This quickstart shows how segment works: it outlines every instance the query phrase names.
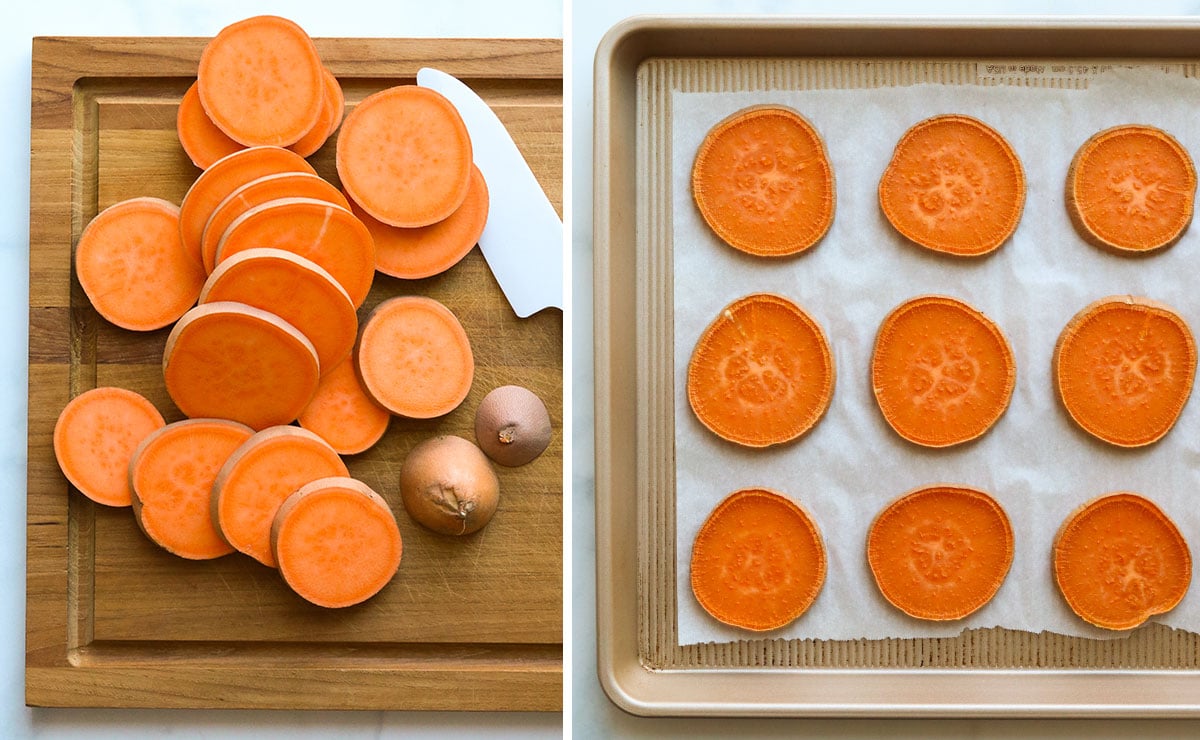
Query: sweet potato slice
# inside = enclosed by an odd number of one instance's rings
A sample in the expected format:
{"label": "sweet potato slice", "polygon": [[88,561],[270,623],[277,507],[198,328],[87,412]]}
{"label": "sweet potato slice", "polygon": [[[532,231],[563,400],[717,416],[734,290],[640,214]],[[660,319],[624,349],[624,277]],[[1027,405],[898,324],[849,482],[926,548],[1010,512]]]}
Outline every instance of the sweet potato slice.
{"label": "sweet potato slice", "polygon": [[203,287],[199,304],[228,301],[243,303],[272,313],[293,326],[311,342],[317,355],[322,373],[340,363],[348,357],[356,339],[358,324],[355,308],[349,296],[337,281],[317,264],[290,252],[271,248],[256,248],[240,252],[219,264]]}
{"label": "sweet potato slice", "polygon": [[185,250],[198,264],[202,264],[201,243],[205,228],[215,209],[234,191],[251,181],[267,175],[283,172],[305,172],[315,175],[315,170],[304,158],[289,150],[277,147],[251,147],[226,156],[204,171],[191,185],[180,206],[180,230]]}
{"label": "sweet potato slice", "polygon": [[311,399],[319,379],[318,357],[310,341],[296,329],[274,314],[236,302],[212,302],[193,308],[179,320],[167,338],[163,359],[165,387],[175,404],[188,417],[222,418],[238,421],[257,430],[294,420]]}
{"label": "sweet potato slice", "polygon": [[473,157],[469,134],[458,112],[446,98],[431,89],[410,85],[391,87],[369,96],[359,103],[344,121],[337,141],[336,166],[342,185],[352,200],[376,219],[390,225],[408,228],[427,226],[449,217],[465,200],[469,188]]}
{"label": "sweet potato slice", "polygon": [[201,169],[206,169],[223,157],[245,148],[244,145],[231,139],[209,119],[200,102],[197,83],[193,83],[182,97],[177,114],[177,134],[182,148],[194,165]]}
{"label": "sweet potato slice", "polygon": [[352,360],[348,358],[323,375],[312,400],[298,418],[298,424],[319,435],[340,454],[346,455],[362,453],[381,439],[388,427],[391,416],[390,412],[375,403],[362,386]]}
{"label": "sweet potato slice", "polygon": [[1136,493],[1118,492],[1092,500],[1072,513],[1060,527],[1053,546],[1053,565],[1055,582],[1072,610],[1087,623],[1111,630],[1133,629],[1152,616],[1169,611],[1179,604],[1190,586],[1192,564],[1188,545],[1171,519],[1154,503]]}
{"label": "sweet potato slice", "polygon": [[945,447],[975,439],[991,428],[1007,408],[1015,386],[1016,367],[1012,350],[999,327],[981,312],[959,300],[944,296],[928,295],[914,298],[898,306],[885,318],[877,334],[871,366],[874,396],[887,423],[904,439],[927,447]]}
{"label": "sweet potato slice", "polygon": [[340,190],[319,176],[306,172],[282,172],[258,178],[247,183],[236,189],[213,210],[204,228],[201,239],[201,257],[206,272],[211,274],[215,267],[217,250],[222,236],[233,221],[250,209],[280,198],[301,197],[322,200],[348,208],[350,204]]}
{"label": "sweet potato slice", "polygon": [[1094,437],[1120,447],[1146,446],[1162,438],[1174,425],[1190,395],[1195,375],[1197,356],[1194,338],[1186,322],[1172,308],[1150,299],[1128,296],[1114,296],[1094,302],[1075,315],[1061,333],[1054,350],[1052,370],[1058,397],[1074,422]]}
{"label": "sweet potato slice", "polygon": [[465,400],[474,379],[474,360],[467,334],[455,315],[444,305],[433,299],[417,296],[399,296],[380,303],[362,324],[354,353],[356,368],[364,389],[374,401],[394,414],[411,418],[434,418],[449,413]]}
{"label": "sweet potato slice", "polygon": [[235,449],[255,432],[241,423],[220,419],[183,419],[158,429],[145,438],[135,451],[128,467],[134,515],[139,526],[148,538],[167,551],[185,559],[204,560],[217,558],[235,551],[214,527],[210,513],[211,490],[218,471]]}
{"label": "sweet potato slice", "polygon": [[203,271],[183,251],[179,234],[179,207],[158,198],[140,197],[113,204],[92,219],[82,233],[76,246],[75,259],[76,276],[95,310],[109,322],[126,329],[144,331],[162,328],[174,322],[195,303],[204,279]]}
{"label": "sweet potato slice", "polygon": [[1091,244],[1120,252],[1143,253],[1167,247],[1178,241],[1192,220],[1197,182],[1196,169],[1186,149],[1167,132],[1147,125],[1126,125],[1106,129],[1088,139],[1073,157],[1067,176],[1066,201],[1070,217],[1080,235]]}
{"label": "sweet potato slice", "polygon": [[688,403],[701,423],[719,437],[747,447],[763,447],[795,440],[813,427],[828,408],[835,386],[834,362],[827,340],[819,325],[799,306],[782,296],[764,293],[748,295],[729,304],[700,336],[689,362],[687,382]]}
{"label": "sweet potato slice", "polygon": [[448,270],[460,261],[475,246],[487,223],[489,204],[488,189],[481,172],[473,165],[470,189],[462,205],[446,219],[425,227],[407,229],[388,225],[376,220],[351,201],[350,207],[372,234],[375,246],[375,267],[378,272],[401,279],[418,279],[432,276]]}
{"label": "sweet potato slice", "polygon": [[826,557],[821,535],[814,521],[803,508],[779,493],[765,489],[745,489],[735,492],[722,501],[706,519],[694,541],[690,564],[690,576],[693,593],[702,607],[718,621],[748,630],[765,631],[783,627],[802,615],[815,601],[825,580]]}
{"label": "sweet potato slice", "polygon": [[939,485],[915,490],[894,501],[878,514],[870,528],[867,540],[867,556],[870,569],[883,596],[900,611],[916,618],[941,621],[962,619],[987,604],[1001,586],[1010,568],[1014,554],[1014,536],[1009,519],[999,504],[985,492],[971,488]]}
{"label": "sweet potato slice", "polygon": [[832,168],[820,135],[806,119],[787,107],[764,105],[744,109],[721,121],[708,133],[696,155],[692,173],[693,196],[700,213],[718,237],[736,249],[758,256],[778,257],[799,253],[819,242],[833,222],[836,193]]}
{"label": "sweet potato slice", "polygon": [[1002,135],[981,121],[964,115],[940,115],[922,121],[908,130],[899,142],[879,184],[879,201],[886,218],[903,237],[932,250],[958,256],[979,256],[995,250],[1013,234],[1022,214],[1026,192],[1024,172],[1016,153]]}
{"label": "sweet potato slice", "polygon": [[199,95],[209,119],[232,139],[248,146],[287,146],[293,144],[318,124],[324,95],[323,67],[315,45],[301,26],[285,18],[264,15],[245,19],[225,27],[206,45],[201,55],[197,75]]}
{"label": "sweet potato slice", "polygon": [[343,608],[366,601],[388,584],[398,570],[402,555],[402,539],[393,513],[385,500],[363,482],[347,477],[333,477],[317,480],[303,486],[285,500],[275,516],[271,531],[271,544],[281,577],[296,593],[311,603],[328,608]]}
{"label": "sweet potato slice", "polygon": [[350,297],[356,309],[365,301],[374,277],[374,243],[366,226],[347,209],[323,200],[296,197],[272,200],[248,210],[232,222],[219,241],[215,258],[216,264],[244,250],[261,247],[274,247],[295,253],[319,265],[336,279]]}
{"label": "sweet potato slice", "polygon": [[67,480],[84,495],[97,503],[115,507],[130,506],[132,495],[128,474],[130,459],[141,441],[165,424],[162,415],[152,403],[136,392],[116,387],[102,386],[84,392],[72,399],[59,414],[53,433],[53,446],[56,459]]}
{"label": "sweet potato slice", "polygon": [[310,131],[288,148],[305,158],[314,154],[321,148],[340,125],[344,114],[344,94],[340,85],[336,78],[326,67],[322,67],[323,100],[322,111],[317,123]]}
{"label": "sweet potato slice", "polygon": [[259,431],[244,442],[231,454],[218,472],[211,491],[210,512],[214,525],[234,548],[270,567],[277,565],[271,545],[272,522],[281,504],[293,493],[307,483],[331,476],[349,476],[347,468],[335,451],[319,437],[311,432],[294,426],[273,426]]}

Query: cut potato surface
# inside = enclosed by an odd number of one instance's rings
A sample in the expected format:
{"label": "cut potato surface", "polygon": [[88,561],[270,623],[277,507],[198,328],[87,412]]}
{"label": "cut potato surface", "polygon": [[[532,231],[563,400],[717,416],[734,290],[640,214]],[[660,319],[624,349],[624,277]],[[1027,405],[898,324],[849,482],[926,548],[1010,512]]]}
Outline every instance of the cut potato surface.
{"label": "cut potato surface", "polygon": [[869,531],[867,545],[868,563],[881,593],[897,609],[916,618],[941,621],[961,619],[973,613],[990,601],[1003,583],[1014,557],[1014,536],[1008,517],[998,503],[984,491],[958,486],[933,486],[916,490],[894,501],[877,516]]}
{"label": "cut potato surface", "polygon": [[253,434],[253,430],[243,424],[221,419],[184,419],[167,425],[153,432],[137,447],[129,466],[129,475],[133,496],[133,511],[139,526],[150,539],[169,552],[185,559],[204,560],[221,557],[234,551],[217,530],[210,515],[211,490],[218,471],[235,449]]}
{"label": "cut potato surface", "polygon": [[342,192],[319,176],[309,172],[281,172],[254,179],[241,186],[218,204],[212,212],[204,228],[201,239],[201,255],[206,272],[211,273],[215,268],[217,248],[229,225],[250,209],[281,198],[301,197],[327,201],[348,208],[349,204]]}
{"label": "cut potato surface", "polygon": [[835,194],[833,171],[820,135],[808,121],[793,110],[784,107],[763,105],[745,109],[723,120],[709,132],[698,151],[692,171],[692,193],[702,217],[721,239],[736,249],[758,256],[784,256],[802,252],[817,243],[826,234],[834,218]]}
{"label": "cut potato surface", "polygon": [[1195,167],[1186,149],[1170,134],[1154,127],[1141,125],[1125,125],[1104,130],[1091,137],[1076,153],[1068,172],[1066,196],[1068,211],[1077,230],[1089,243],[1121,252],[1143,253],[1163,248],[1177,242],[1192,220],[1197,180]]}
{"label": "cut potato surface", "polygon": [[921,296],[902,303],[886,317],[877,334],[871,367],[874,396],[887,422],[902,438],[927,447],[944,447],[975,439],[990,429],[1006,410],[1015,386],[1016,367],[1012,351],[1000,329],[986,315],[963,302],[946,296]]}
{"label": "cut potato surface", "polygon": [[350,206],[355,215],[365,224],[374,239],[375,249],[375,269],[380,273],[402,279],[419,279],[439,274],[451,268],[465,257],[477,243],[487,223],[489,206],[489,194],[482,173],[473,166],[470,189],[463,204],[445,219],[425,227],[413,228],[394,227],[376,220],[351,201]]}
{"label": "cut potato surface", "polygon": [[312,400],[296,420],[304,428],[316,433],[340,454],[347,455],[362,453],[379,441],[387,430],[391,417],[391,413],[374,402],[363,388],[354,367],[353,360],[348,357],[323,375]]}
{"label": "cut potato surface", "polygon": [[979,256],[995,250],[1013,234],[1022,214],[1026,191],[1025,175],[1017,155],[1003,136],[982,121],[963,115],[940,115],[921,121],[906,132],[898,143],[879,184],[879,198],[882,211],[895,229],[907,239],[932,250],[958,256]]}
{"label": "cut potato surface", "polygon": [[281,172],[305,172],[315,175],[315,169],[303,158],[288,149],[270,146],[244,148],[219,160],[203,172],[190,186],[180,206],[180,230],[185,250],[199,264],[203,264],[202,243],[204,232],[215,209],[232,193],[253,180]]}
{"label": "cut potato surface", "polygon": [[736,300],[724,309],[702,334],[694,350],[688,367],[687,388],[689,404],[702,424],[723,439],[749,447],[763,447],[796,439],[814,426],[828,408],[834,389],[835,377],[832,354],[821,327],[795,303],[775,294],[755,294]]}
{"label": "cut potato surface", "polygon": [[784,627],[805,612],[817,598],[825,579],[826,559],[820,531],[805,510],[783,495],[766,489],[745,489],[733,493],[718,505],[703,524],[693,544],[690,572],[692,590],[700,605],[718,621],[749,630],[764,631]]}
{"label": "cut potato surface", "polygon": [[1159,440],[1173,427],[1191,393],[1197,360],[1194,338],[1186,322],[1172,309],[1151,299],[1115,295],[1092,303],[1073,317],[1059,337],[1053,357],[1053,374],[1059,398],[1073,421],[1090,434],[1117,447],[1139,447]]}
{"label": "cut potato surface", "polygon": [[277,567],[271,543],[272,522],[281,504],[300,487],[320,478],[349,475],[345,464],[335,451],[317,435],[296,426],[280,425],[259,431],[236,448],[218,472],[211,494],[209,514],[227,542],[239,551],[270,567]]}
{"label": "cut potato surface", "polygon": [[206,169],[223,157],[245,148],[242,144],[231,139],[209,119],[200,102],[197,83],[193,83],[182,97],[177,114],[177,133],[181,145],[193,164],[200,169]]}
{"label": "cut potato surface", "polygon": [[1114,630],[1132,629],[1152,616],[1170,611],[1182,600],[1191,583],[1191,556],[1186,541],[1169,517],[1151,501],[1135,493],[1119,492],[1098,498],[1077,509],[1062,525],[1054,543],[1053,564],[1055,581],[1071,609],[1084,620],[1096,626]]}
{"label": "cut potato surface", "polygon": [[322,67],[322,76],[323,90],[321,115],[312,129],[289,147],[293,151],[305,158],[316,153],[339,127],[344,115],[344,94],[335,76],[327,68]]}
{"label": "cut potato surface", "polygon": [[236,302],[212,302],[192,309],[175,326],[168,337],[164,353],[164,377],[166,389],[177,406],[188,417],[224,418],[238,421],[257,430],[293,421],[308,403],[316,389],[319,377],[318,357],[312,343],[292,326],[274,314]]}
{"label": "cut potato surface", "polygon": [[315,46],[305,31],[294,22],[275,16],[256,16],[226,26],[203,49],[197,73],[199,95],[205,111],[216,126],[232,139],[248,146],[287,146],[293,144],[318,124],[325,95],[322,64]]}
{"label": "cut potato surface", "polygon": [[128,330],[147,331],[163,328],[175,321],[195,303],[204,281],[203,269],[184,252],[180,236],[180,208],[159,198],[140,197],[117,203],[105,209],[89,222],[80,237],[75,252],[76,275],[93,308],[109,322]]}
{"label": "cut potato surface", "polygon": [[101,386],[84,392],[72,399],[59,414],[53,433],[54,454],[61,470],[72,485],[92,501],[109,506],[123,507],[131,505],[132,495],[128,473],[130,460],[141,441],[165,424],[162,415],[152,403],[136,392],[117,387]]}
{"label": "cut potato surface", "polygon": [[272,200],[247,210],[232,222],[219,241],[215,256],[215,265],[242,251],[266,246],[290,251],[317,264],[332,276],[345,290],[356,308],[362,305],[371,287],[375,271],[374,243],[368,229],[347,209],[324,200],[300,197],[289,197]]}
{"label": "cut potato surface", "polygon": [[467,129],[455,107],[442,95],[428,88],[406,85],[391,88],[369,96],[358,104],[343,122],[337,141],[336,166],[342,184],[350,198],[376,219],[386,224],[408,228],[427,226],[447,218],[463,203],[468,191],[473,160],[471,141]]}
{"label": "cut potato surface", "polygon": [[374,309],[363,323],[355,350],[356,367],[364,389],[379,405],[400,416],[423,419],[441,416],[458,407],[467,396],[474,378],[474,360],[468,337],[460,322],[448,308],[433,299],[416,296],[403,296],[386,300]]}
{"label": "cut potato surface", "polygon": [[200,297],[200,304],[216,302],[236,302],[259,308],[274,314],[292,326],[311,342],[318,358],[322,374],[331,369],[348,357],[355,341],[358,325],[355,308],[349,296],[337,281],[317,264],[291,252],[270,248],[254,248],[237,253],[217,266],[206,282]]}
{"label": "cut potato surface", "polygon": [[316,605],[331,608],[343,608],[366,601],[388,584],[397,571],[402,557],[402,539],[394,517],[386,501],[362,482],[345,476],[320,479],[301,487],[280,506],[272,524],[271,543],[281,576],[296,593]]}

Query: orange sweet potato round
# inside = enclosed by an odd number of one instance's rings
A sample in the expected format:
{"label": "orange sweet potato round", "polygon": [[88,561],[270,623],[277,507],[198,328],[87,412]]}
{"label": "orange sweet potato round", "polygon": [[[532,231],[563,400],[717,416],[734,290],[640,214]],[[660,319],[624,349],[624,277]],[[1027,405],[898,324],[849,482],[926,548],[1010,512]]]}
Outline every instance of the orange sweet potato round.
{"label": "orange sweet potato round", "polygon": [[915,618],[941,621],[961,619],[976,611],[990,601],[1004,581],[1014,557],[1014,537],[1010,522],[1003,509],[991,496],[980,490],[959,486],[938,485],[915,490],[894,501],[878,514],[869,531],[867,543],[868,564],[882,594],[896,608]]}
{"label": "orange sweet potato round", "polygon": [[1173,137],[1161,129],[1144,125],[1125,125],[1110,128],[1093,135],[1079,149],[1072,160],[1067,176],[1066,201],[1069,215],[1079,234],[1091,244],[1123,253],[1144,253],[1164,248],[1177,242],[1192,221],[1197,183],[1196,169],[1186,149]]}
{"label": "orange sweet potato round", "polygon": [[1024,172],[1016,153],[1000,133],[981,121],[965,115],[938,115],[917,123],[902,136],[879,184],[879,199],[882,211],[897,232],[911,241],[934,251],[962,257],[980,256],[995,250],[1013,234],[1022,214],[1026,191]]}
{"label": "orange sweet potato round", "polygon": [[748,447],[763,447],[795,440],[813,427],[827,410],[834,391],[835,377],[833,356],[821,327],[800,307],[783,296],[763,293],[743,297],[726,306],[698,340],[688,367],[687,390],[689,403],[699,421],[720,438]]}
{"label": "orange sweet potato round", "polygon": [[877,335],[871,366],[873,391],[881,412],[890,426],[906,440],[926,447],[946,447],[978,438],[991,428],[1006,410],[1015,386],[1016,367],[1012,350],[998,326],[979,310],[955,298],[930,295],[910,299],[893,310],[883,321]]}
{"label": "orange sweet potato round", "polygon": [[1191,578],[1191,555],[1185,539],[1169,517],[1151,501],[1134,493],[1117,492],[1090,501],[1071,514],[1059,529],[1053,548],[1053,565],[1055,581],[1071,609],[1086,622],[1106,629],[1121,630],[1135,628],[1154,615],[1164,613],[1176,607],[1188,590]]}
{"label": "orange sweet potato round", "polygon": [[1190,395],[1196,370],[1197,354],[1195,342],[1186,321],[1167,305],[1149,299],[1130,296],[1112,296],[1090,304],[1073,317],[1060,335],[1053,354],[1052,371],[1058,396],[1073,421],[1094,437],[1119,447],[1140,447],[1160,440],[1173,427]]}
{"label": "orange sweet potato round", "polygon": [[820,241],[833,222],[836,195],[832,168],[820,135],[805,118],[787,107],[767,105],[745,108],[717,124],[706,137],[697,153],[691,177],[694,200],[704,220],[723,241],[737,249],[756,256],[777,257],[800,253]]}
{"label": "orange sweet potato round", "polygon": [[814,521],[804,509],[783,495],[767,489],[745,489],[733,493],[718,505],[703,524],[693,543],[690,574],[692,590],[698,602],[708,613],[721,622],[749,630],[764,631],[783,627],[807,611],[819,594],[826,575],[826,557],[821,535]]}

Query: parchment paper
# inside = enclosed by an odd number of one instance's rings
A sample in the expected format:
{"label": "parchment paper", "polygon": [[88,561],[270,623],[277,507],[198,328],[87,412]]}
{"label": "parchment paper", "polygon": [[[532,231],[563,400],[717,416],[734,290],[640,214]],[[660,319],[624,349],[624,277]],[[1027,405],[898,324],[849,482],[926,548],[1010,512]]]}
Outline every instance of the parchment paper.
{"label": "parchment paper", "polygon": [[[680,644],[729,641],[764,636],[721,625],[703,611],[690,591],[690,546],[701,524],[720,500],[739,487],[765,486],[787,494],[810,510],[825,538],[828,578],[813,607],[799,619],[765,637],[841,639],[954,635],[967,628],[993,626],[1095,637],[1126,635],[1090,627],[1071,613],[1054,585],[1050,568],[1051,541],[1064,517],[1086,500],[1115,490],[1139,491],[1163,508],[1195,547],[1200,540],[1200,410],[1194,394],[1171,433],[1151,447],[1126,452],[1099,442],[1075,427],[1055,399],[1050,373],[1052,349],[1062,328],[1077,311],[1097,298],[1118,294],[1147,295],[1174,307],[1194,329],[1200,329],[1200,225],[1167,251],[1136,259],[1112,255],[1087,244],[1073,231],[1062,196],[1069,161],[1082,142],[1098,130],[1125,123],[1147,123],[1169,131],[1194,155],[1200,155],[1200,81],[1143,68],[1115,70],[1095,78],[1087,91],[1000,87],[922,85],[887,89],[674,94],[672,128],[678,619]],[[775,291],[796,300],[822,325],[831,343],[837,370],[836,390],[828,414],[799,442],[764,450],[745,450],[717,438],[697,422],[686,401],[686,367],[697,338],[722,308],[737,297],[758,291]],[[695,151],[711,126],[744,106],[768,102],[791,105],[810,121],[824,137],[837,182],[835,223],[823,241],[806,253],[783,261],[755,259],[728,247],[709,230],[692,202],[689,177]],[[966,300],[996,321],[1009,339],[1017,361],[1017,384],[1009,409],[979,441],[938,451],[907,444],[885,424],[870,390],[869,363],[876,331],[885,315],[905,299],[936,292]],[[892,230],[877,206],[877,183],[901,134],[917,121],[942,113],[964,113],[988,122],[1012,143],[1024,167],[1029,187],[1023,217],[1012,239],[989,257],[952,261],[907,242]],[[938,624],[909,618],[890,606],[879,594],[865,562],[865,539],[869,523],[886,504],[911,489],[938,482],[967,484],[991,492],[1011,517],[1016,539],[1015,561],[1003,587],[989,604],[964,620]],[[1157,621],[1188,630],[1200,630],[1200,588],[1192,587],[1181,605]]]}

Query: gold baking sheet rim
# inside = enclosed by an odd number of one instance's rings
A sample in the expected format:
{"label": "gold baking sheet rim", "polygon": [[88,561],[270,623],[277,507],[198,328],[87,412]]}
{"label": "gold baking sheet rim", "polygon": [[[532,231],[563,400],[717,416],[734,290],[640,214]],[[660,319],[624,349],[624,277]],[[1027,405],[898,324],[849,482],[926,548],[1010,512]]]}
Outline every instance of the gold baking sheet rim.
{"label": "gold baking sheet rim", "polygon": [[[781,58],[665,56],[638,61],[631,100],[602,100],[603,93],[623,87],[611,78],[629,65],[629,49],[621,49],[620,36],[677,26],[676,20],[646,18],[614,30],[597,56],[596,151],[614,158],[596,163],[596,290],[598,621],[600,679],[612,700],[636,714],[903,715],[1015,714],[1176,716],[1200,713],[1200,634],[1150,624],[1113,640],[1001,629],[970,629],[955,637],[840,640],[758,639],[678,645],[675,515],[671,161],[671,93],[787,89],[854,89],[934,82],[944,84],[1019,84],[1054,87],[1085,87],[1086,78],[980,78],[982,57],[826,57]],[[1200,64],[1190,60],[1075,56],[1073,60],[1173,66],[1187,76],[1200,76]],[[762,691],[773,674],[783,683],[793,674],[831,679],[830,690]],[[1025,676],[1053,688],[1041,702],[1010,683]],[[631,605],[619,578],[636,572],[635,619],[619,608]],[[634,186],[637,206],[633,225],[617,206]],[[744,38],[756,21],[724,19]],[[628,446],[611,438],[632,433],[637,444],[631,460]],[[603,377],[621,367],[636,367],[635,377]],[[636,529],[620,530],[623,514],[635,514]],[[615,630],[636,625],[635,642]],[[862,693],[851,700],[844,699],[856,680]],[[635,163],[632,169],[616,160],[631,153]],[[697,21],[720,31],[722,19]],[[620,129],[620,118],[632,116],[635,126]],[[617,465],[633,462],[634,471],[617,472]],[[619,488],[621,481],[635,482],[633,490]],[[1006,680],[1008,689],[986,695]],[[855,22],[832,21],[841,30]],[[634,146],[620,137],[633,132]],[[636,650],[636,666],[630,661],[629,648]],[[778,31],[778,18],[766,23]]]}

